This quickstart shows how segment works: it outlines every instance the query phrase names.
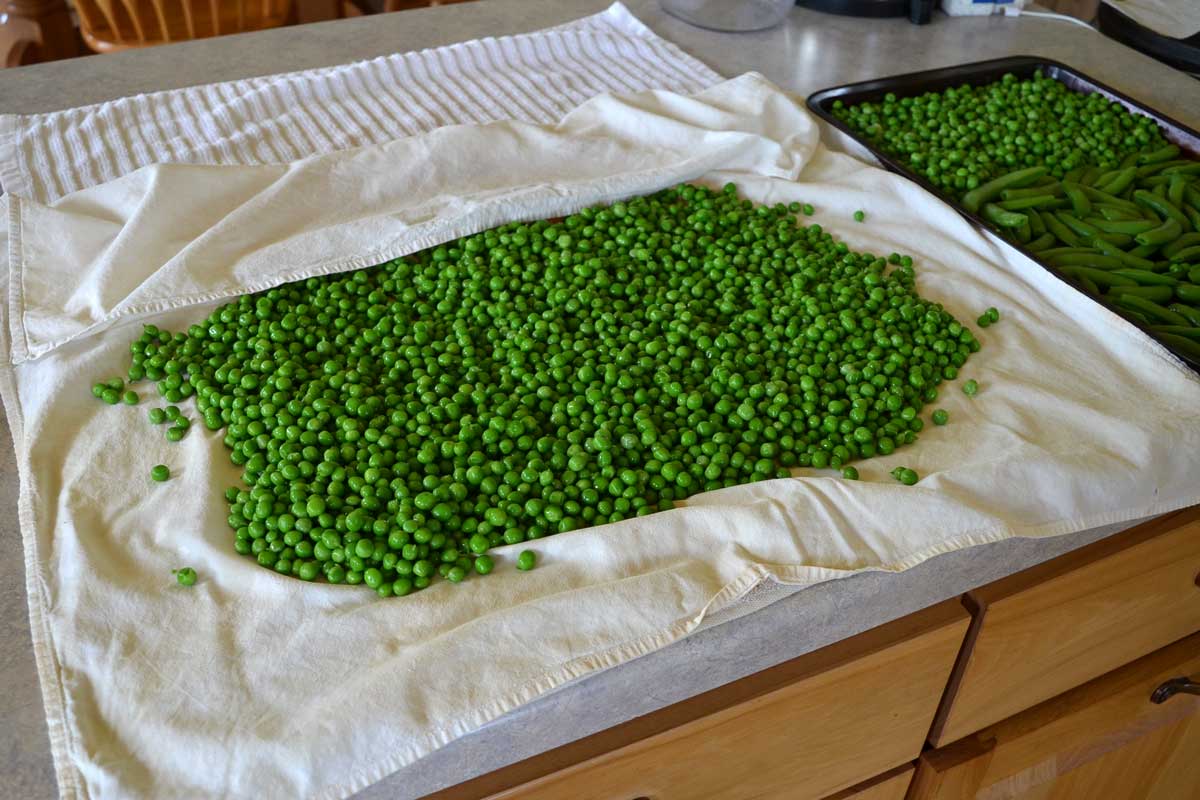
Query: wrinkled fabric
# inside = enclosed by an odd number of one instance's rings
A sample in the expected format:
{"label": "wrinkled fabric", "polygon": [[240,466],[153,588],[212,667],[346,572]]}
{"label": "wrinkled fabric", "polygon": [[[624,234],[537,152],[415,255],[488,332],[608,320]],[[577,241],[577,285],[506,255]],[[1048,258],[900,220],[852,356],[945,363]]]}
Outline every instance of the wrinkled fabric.
{"label": "wrinkled fabric", "polygon": [[[1154,341],[967,222],[916,185],[820,145],[816,123],[799,104],[753,73],[689,97],[662,92],[595,98],[552,127],[514,122],[459,127],[279,166],[152,166],[46,205],[9,197],[6,339],[0,385],[17,445],[32,630],[60,786],[64,797],[343,797],[539,695],[677,640],[766,580],[805,586],[870,570],[900,571],[938,554],[1014,536],[1049,536],[1152,515],[1200,502],[1193,462],[1200,443],[1200,381]],[[758,203],[813,203],[817,222],[860,251],[913,254],[919,291],[970,324],[988,305],[1001,309],[1001,322],[978,333],[983,345],[933,406],[949,410],[950,424],[926,427],[917,444],[859,464],[862,481],[843,481],[833,471],[797,470],[795,476],[698,495],[676,510],[538,540],[538,570],[521,574],[511,566],[521,546],[498,548],[496,573],[459,587],[442,581],[408,598],[383,600],[361,587],[308,584],[275,574],[234,553],[221,490],[239,480],[217,435],[197,424],[180,444],[167,444],[138,407],[108,407],[90,396],[92,381],[123,373],[142,322],[179,331],[229,297],[307,276],[363,267],[505,221],[557,215],[689,180],[718,186],[731,181]],[[200,574],[194,588],[177,587],[169,570],[187,564]],[[905,488],[888,475],[899,464],[919,471],[921,483]],[[152,485],[147,471],[161,461],[172,468],[172,480]],[[959,389],[966,377],[980,382],[974,399]]]}

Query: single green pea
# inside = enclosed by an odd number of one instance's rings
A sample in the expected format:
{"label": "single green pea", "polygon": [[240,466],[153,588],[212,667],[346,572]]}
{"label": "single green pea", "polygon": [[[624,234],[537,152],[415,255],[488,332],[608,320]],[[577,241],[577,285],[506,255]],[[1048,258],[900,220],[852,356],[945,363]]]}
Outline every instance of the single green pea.
{"label": "single green pea", "polygon": [[99,399],[102,398],[104,393],[107,388],[105,384],[100,382],[98,382],[92,385],[92,392],[93,396]]}
{"label": "single green pea", "polygon": [[445,576],[447,580],[453,583],[460,583],[464,581],[467,576],[467,571],[460,566],[455,565],[448,569]]}
{"label": "single green pea", "polygon": [[106,403],[110,405],[116,405],[120,400],[121,396],[118,390],[110,388],[106,388],[102,390],[101,399]]}
{"label": "single green pea", "polygon": [[815,212],[814,206],[807,203],[803,205],[803,213],[808,216],[812,216]]}
{"label": "single green pea", "polygon": [[999,321],[1000,317],[999,311],[994,307],[990,307],[985,311],[985,315],[989,318],[990,323],[995,323]]}
{"label": "single green pea", "polygon": [[935,425],[941,426],[947,424],[949,417],[949,413],[943,409],[937,409],[932,413],[931,418]]}
{"label": "single green pea", "polygon": [[537,558],[535,552],[531,550],[524,550],[518,555],[517,562],[517,568],[523,571],[527,571],[531,570],[535,567]]}
{"label": "single green pea", "polygon": [[188,428],[185,426],[174,425],[166,430],[165,435],[168,441],[177,442],[183,439],[187,432]]}
{"label": "single green pea", "polygon": [[854,212],[853,217],[855,221],[860,223],[864,221],[866,216],[865,212],[862,210],[858,210]]}
{"label": "single green pea", "polygon": [[490,574],[494,568],[494,560],[490,555],[478,555],[473,561],[473,565],[476,572],[482,575]]}
{"label": "single green pea", "polygon": [[148,412],[149,421],[154,425],[161,424],[166,421],[166,415],[162,408],[151,408]]}
{"label": "single green pea", "polygon": [[859,480],[859,472],[854,466],[847,466],[842,469],[842,477],[848,480]]}
{"label": "single green pea", "polygon": [[962,388],[963,392],[969,396],[975,396],[979,390],[979,386],[976,380],[972,379],[968,379],[964,384]]}
{"label": "single green pea", "polygon": [[172,571],[176,578],[179,585],[189,587],[195,584],[197,579],[197,573],[192,567],[184,567]]}
{"label": "single green pea", "polygon": [[128,405],[136,405],[139,401],[139,397],[135,391],[129,390],[122,395],[123,402]]}
{"label": "single green pea", "polygon": [[170,476],[169,468],[166,465],[160,464],[151,468],[150,475],[154,481],[161,482],[168,480]]}
{"label": "single green pea", "polygon": [[904,467],[899,467],[891,473],[902,484],[911,486],[917,483],[919,479],[918,474],[912,469]]}

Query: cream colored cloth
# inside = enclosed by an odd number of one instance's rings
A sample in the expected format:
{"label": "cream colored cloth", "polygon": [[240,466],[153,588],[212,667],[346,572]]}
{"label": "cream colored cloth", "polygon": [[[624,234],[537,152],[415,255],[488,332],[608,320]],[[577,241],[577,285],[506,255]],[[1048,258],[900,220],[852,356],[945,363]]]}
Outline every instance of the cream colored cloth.
{"label": "cream colored cloth", "polygon": [[[65,797],[343,797],[542,693],[675,641],[767,579],[805,586],[867,570],[904,570],[934,555],[1013,536],[1048,536],[1159,513],[1199,502],[1200,381],[1153,341],[970,225],[916,185],[820,146],[815,123],[803,108],[757,75],[746,75],[689,98],[662,92],[595,98],[552,127],[513,122],[458,127],[282,166],[234,167],[154,166],[46,205],[10,197],[7,325],[15,367],[0,370],[22,481],[20,503],[34,641],[60,787]],[[858,249],[914,254],[920,291],[968,322],[992,304],[1003,314],[962,373],[982,386],[974,400],[949,383],[937,404],[950,412],[950,425],[927,427],[918,444],[861,464],[858,483],[820,471],[700,495],[681,509],[539,540],[537,571],[515,572],[513,548],[500,548],[494,575],[386,601],[359,587],[307,584],[271,573],[234,553],[221,490],[238,479],[217,436],[197,425],[182,443],[169,445],[145,417],[147,407],[107,407],[89,395],[92,381],[124,372],[129,343],[146,320],[175,331],[206,315],[220,298],[310,275],[360,267],[507,220],[555,215],[694,178],[716,186],[731,180],[757,202],[812,202],[816,221]],[[924,476],[914,488],[898,485],[888,473],[902,463]],[[193,588],[176,587],[169,570],[187,564],[201,576]],[[172,467],[173,479],[154,485],[147,473],[159,461]]]}
{"label": "cream colored cloth", "polygon": [[1161,35],[1177,39],[1185,39],[1200,32],[1200,3],[1195,0],[1102,0],[1110,6],[1131,18],[1139,24],[1152,30]]}

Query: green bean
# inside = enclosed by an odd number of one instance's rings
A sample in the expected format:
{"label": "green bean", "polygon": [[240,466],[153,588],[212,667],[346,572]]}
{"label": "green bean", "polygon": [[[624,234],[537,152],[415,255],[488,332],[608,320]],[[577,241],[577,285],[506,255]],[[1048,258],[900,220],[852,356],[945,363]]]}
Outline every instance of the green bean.
{"label": "green bean", "polygon": [[1166,258],[1171,258],[1177,253],[1192,246],[1200,245],[1200,232],[1190,232],[1183,234],[1173,241],[1168,244],[1163,246],[1162,253]]}
{"label": "green bean", "polygon": [[1175,288],[1175,296],[1184,303],[1192,304],[1193,303],[1200,303],[1200,285],[1189,283],[1179,283]]}
{"label": "green bean", "polygon": [[1188,319],[1192,325],[1200,326],[1200,308],[1190,305],[1176,302],[1168,305],[1168,309]]}
{"label": "green bean", "polygon": [[1141,258],[1124,251],[1108,242],[1101,240],[1095,240],[1096,249],[1106,256],[1114,257],[1121,261],[1124,265],[1138,269],[1142,269],[1154,271],[1158,267],[1157,263],[1149,259]]}
{"label": "green bean", "polygon": [[1087,266],[1098,269],[1116,269],[1127,266],[1123,261],[1117,258],[1094,252],[1090,253],[1069,253],[1041,259],[1053,266]]}
{"label": "green bean", "polygon": [[1189,161],[1182,162],[1178,165],[1170,166],[1163,170],[1165,174],[1176,175],[1200,175],[1200,161]]}
{"label": "green bean", "polygon": [[1047,232],[1044,222],[1040,213],[1034,209],[1030,209],[1027,213],[1031,228],[1032,234],[1036,237],[1041,237]]}
{"label": "green bean", "polygon": [[1147,220],[1129,220],[1111,221],[1094,217],[1088,217],[1083,221],[1103,232],[1132,235],[1150,230],[1157,227],[1157,223]]}
{"label": "green bean", "polygon": [[1183,175],[1176,174],[1171,177],[1168,187],[1167,199],[1174,207],[1178,208],[1182,206],[1184,202],[1184,190],[1187,184],[1186,180]]}
{"label": "green bean", "polygon": [[1135,201],[1151,209],[1162,216],[1166,220],[1174,220],[1179,225],[1180,231],[1191,227],[1190,221],[1183,213],[1165,198],[1143,190],[1136,190],[1133,195]]}
{"label": "green bean", "polygon": [[1031,251],[1036,252],[1043,251],[1051,246],[1057,241],[1053,234],[1048,233],[1044,233],[1037,238],[1030,241],[1029,243],[1025,244],[1025,248]]}
{"label": "green bean", "polygon": [[1009,211],[1021,211],[1027,209],[1048,209],[1065,208],[1069,204],[1052,195],[1045,194],[1036,196],[1003,201],[997,204],[1002,209]]}
{"label": "green bean", "polygon": [[983,207],[983,214],[984,218],[996,225],[1007,228],[1017,228],[1028,223],[1028,219],[1027,215],[1016,212],[1007,211],[992,203],[986,203]]}
{"label": "green bean", "polygon": [[1135,203],[1123,199],[1091,187],[1080,184],[1081,191],[1095,203],[1101,203],[1116,208],[1122,209],[1139,217],[1143,217],[1144,213],[1143,209]]}
{"label": "green bean", "polygon": [[1162,333],[1158,335],[1159,341],[1173,350],[1195,363],[1200,365],[1200,343],[1188,338],[1169,333]]}
{"label": "green bean", "polygon": [[1135,281],[1140,285],[1145,286],[1157,286],[1174,287],[1180,283],[1176,278],[1167,275],[1163,275],[1146,270],[1121,268],[1123,269],[1112,270],[1114,274],[1129,278]]}
{"label": "green bean", "polygon": [[1140,180],[1150,176],[1154,176],[1162,172],[1194,163],[1187,160],[1171,160],[1162,162],[1153,163],[1141,166],[1137,169],[1137,175]]}
{"label": "green bean", "polygon": [[1096,283],[1085,276],[1077,276],[1074,278],[1082,287],[1086,293],[1094,297],[1099,296],[1102,294],[1101,290]]}
{"label": "green bean", "polygon": [[1097,180],[1103,172],[1098,167],[1092,166],[1088,166],[1078,178],[1078,182],[1081,187],[1089,187],[1094,186]]}
{"label": "green bean", "polygon": [[1185,215],[1189,219],[1192,229],[1197,232],[1200,232],[1200,209],[1193,208],[1191,205],[1184,204],[1181,209]]}
{"label": "green bean", "polygon": [[1161,244],[1157,243],[1143,244],[1128,251],[1129,255],[1143,259],[1155,253],[1161,248]]}
{"label": "green bean", "polygon": [[1127,306],[1151,319],[1173,325],[1188,325],[1186,318],[1171,311],[1152,299],[1143,295],[1146,289],[1166,287],[1137,287],[1142,291],[1136,291],[1132,288],[1126,287],[1116,287],[1124,290],[1116,299],[1122,306]]}
{"label": "green bean", "polygon": [[1177,220],[1169,218],[1162,225],[1149,231],[1138,234],[1133,238],[1141,245],[1162,245],[1172,241],[1181,235],[1182,229]]}
{"label": "green bean", "polygon": [[1169,144],[1154,151],[1141,154],[1138,160],[1138,164],[1149,164],[1167,161],[1177,158],[1181,152],[1179,147],[1173,144]]}
{"label": "green bean", "polygon": [[1161,334],[1170,334],[1198,341],[1200,341],[1200,325],[1187,326],[1167,325],[1156,325],[1151,328],[1153,332]]}
{"label": "green bean", "polygon": [[1133,280],[1116,275],[1104,270],[1080,266],[1063,266],[1058,271],[1071,277],[1086,278],[1099,287],[1109,288],[1116,287],[1136,287],[1137,283]]}
{"label": "green bean", "polygon": [[1144,220],[1142,214],[1125,210],[1117,207],[1103,204],[1098,204],[1093,208],[1105,219],[1111,221]]}
{"label": "green bean", "polygon": [[1124,286],[1113,286],[1107,292],[1108,296],[1119,297],[1134,297],[1159,303],[1168,303],[1172,296],[1172,287],[1166,286],[1147,286],[1139,285],[1134,287]]}
{"label": "green bean", "polygon": [[1076,185],[1065,185],[1065,192],[1073,210],[1074,214],[1080,217],[1084,217],[1090,214],[1092,210],[1092,204],[1084,192]]}
{"label": "green bean", "polygon": [[1014,171],[996,178],[964,194],[961,201],[965,209],[971,212],[976,212],[985,204],[997,197],[1004,189],[1019,188],[1026,186],[1047,174],[1048,168],[1044,166],[1035,166]]}
{"label": "green bean", "polygon": [[1050,184],[1039,184],[1025,188],[1015,189],[1006,189],[1000,192],[1000,198],[1005,201],[1023,199],[1048,195],[1057,197],[1062,195],[1064,191],[1064,187],[1062,183],[1055,181]]}
{"label": "green bean", "polygon": [[1078,236],[1084,240],[1089,240],[1097,235],[1099,232],[1096,228],[1088,224],[1068,213],[1060,211],[1053,213],[1055,217],[1074,232]]}
{"label": "green bean", "polygon": [[1200,284],[1200,266],[1196,266],[1189,270],[1187,275],[1189,283]]}
{"label": "green bean", "polygon": [[1128,188],[1133,182],[1136,177],[1136,168],[1130,167],[1122,170],[1114,177],[1106,183],[1097,183],[1097,189],[1107,194],[1118,196]]}

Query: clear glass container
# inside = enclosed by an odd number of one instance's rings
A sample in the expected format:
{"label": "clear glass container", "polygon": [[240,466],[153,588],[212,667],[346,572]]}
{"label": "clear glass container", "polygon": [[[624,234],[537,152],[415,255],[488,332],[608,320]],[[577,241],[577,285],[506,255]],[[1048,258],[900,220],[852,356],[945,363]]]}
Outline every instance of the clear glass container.
{"label": "clear glass container", "polygon": [[662,8],[672,15],[697,26],[721,31],[741,32],[765,29],[776,25],[783,21],[794,6],[795,0],[660,0]]}

